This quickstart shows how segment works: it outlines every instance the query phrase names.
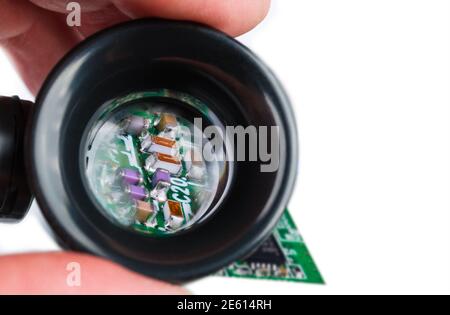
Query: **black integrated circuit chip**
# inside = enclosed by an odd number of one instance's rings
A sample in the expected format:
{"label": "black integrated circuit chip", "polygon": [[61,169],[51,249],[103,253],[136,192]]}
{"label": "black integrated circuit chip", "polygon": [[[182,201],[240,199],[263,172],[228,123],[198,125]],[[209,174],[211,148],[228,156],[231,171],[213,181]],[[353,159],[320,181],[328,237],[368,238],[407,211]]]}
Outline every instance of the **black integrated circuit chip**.
{"label": "black integrated circuit chip", "polygon": [[282,265],[286,264],[286,259],[284,254],[273,235],[271,235],[253,254],[243,261],[250,264],[253,263],[265,264]]}

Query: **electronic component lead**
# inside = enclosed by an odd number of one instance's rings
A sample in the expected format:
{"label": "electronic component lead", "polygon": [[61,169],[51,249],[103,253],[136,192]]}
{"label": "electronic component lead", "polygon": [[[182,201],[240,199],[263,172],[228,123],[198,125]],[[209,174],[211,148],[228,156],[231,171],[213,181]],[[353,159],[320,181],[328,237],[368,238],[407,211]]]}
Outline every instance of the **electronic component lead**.
{"label": "electronic component lead", "polygon": [[188,150],[184,156],[184,160],[187,172],[187,177],[190,179],[194,180],[199,181],[203,180],[206,175],[206,171],[202,157],[202,155],[200,151],[196,148],[190,148],[192,149]]}

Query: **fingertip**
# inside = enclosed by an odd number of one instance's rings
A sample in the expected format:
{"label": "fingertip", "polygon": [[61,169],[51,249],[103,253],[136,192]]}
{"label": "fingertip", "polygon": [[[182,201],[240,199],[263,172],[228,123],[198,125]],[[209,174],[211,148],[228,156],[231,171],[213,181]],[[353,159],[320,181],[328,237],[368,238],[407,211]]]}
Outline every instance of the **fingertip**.
{"label": "fingertip", "polygon": [[[270,10],[271,0],[257,0],[255,1],[251,0],[249,1],[242,1],[241,3],[233,5],[228,4],[224,1],[224,7],[215,9],[217,12],[211,17],[212,25],[218,29],[223,31],[228,34],[235,37],[246,33],[254,28],[264,20]],[[216,20],[212,17],[216,15]]]}
{"label": "fingertip", "polygon": [[257,25],[264,19],[268,12],[270,7],[270,0],[219,0],[215,1],[205,0],[192,0],[188,1],[180,0],[155,0],[151,1],[141,0],[113,0],[113,3],[123,12],[132,18],[147,17],[158,17],[179,20],[188,20],[203,23],[227,33],[232,36],[237,36],[249,31]]}

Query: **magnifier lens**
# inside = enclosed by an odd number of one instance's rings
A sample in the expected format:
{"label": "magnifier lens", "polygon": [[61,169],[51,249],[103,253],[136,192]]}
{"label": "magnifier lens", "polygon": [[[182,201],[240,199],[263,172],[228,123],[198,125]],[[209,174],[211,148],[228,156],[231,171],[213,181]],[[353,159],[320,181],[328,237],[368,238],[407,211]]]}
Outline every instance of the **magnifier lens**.
{"label": "magnifier lens", "polygon": [[118,224],[132,230],[152,236],[164,236],[192,227],[214,211],[214,207],[223,191],[219,187],[224,180],[223,164],[218,152],[212,152],[209,156],[203,155],[203,149],[210,143],[200,127],[195,124],[195,118],[209,121],[207,106],[192,96],[167,90],[131,94],[115,100],[103,106],[95,117],[87,141],[84,159],[86,168],[85,175],[94,199],[99,203],[105,215]]}

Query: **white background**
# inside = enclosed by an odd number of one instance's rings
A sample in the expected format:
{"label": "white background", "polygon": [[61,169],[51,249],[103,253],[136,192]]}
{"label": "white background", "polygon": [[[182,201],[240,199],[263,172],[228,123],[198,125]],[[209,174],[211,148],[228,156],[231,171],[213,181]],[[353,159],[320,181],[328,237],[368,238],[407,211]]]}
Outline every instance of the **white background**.
{"label": "white background", "polygon": [[[323,286],[277,282],[227,279],[211,277],[191,284],[187,287],[195,293],[266,294],[353,293],[435,293],[450,292],[450,26],[450,7],[448,1],[429,0],[325,1],[274,0],[272,10],[267,20],[251,33],[240,38],[271,66],[285,85],[295,107],[301,140],[301,165],[297,187],[290,204],[291,211],[327,283]],[[33,208],[32,215],[19,225],[0,225],[0,253],[7,253],[57,248],[39,223],[37,209]],[[17,94],[24,98],[31,98],[4,55],[0,53],[0,95]]]}

